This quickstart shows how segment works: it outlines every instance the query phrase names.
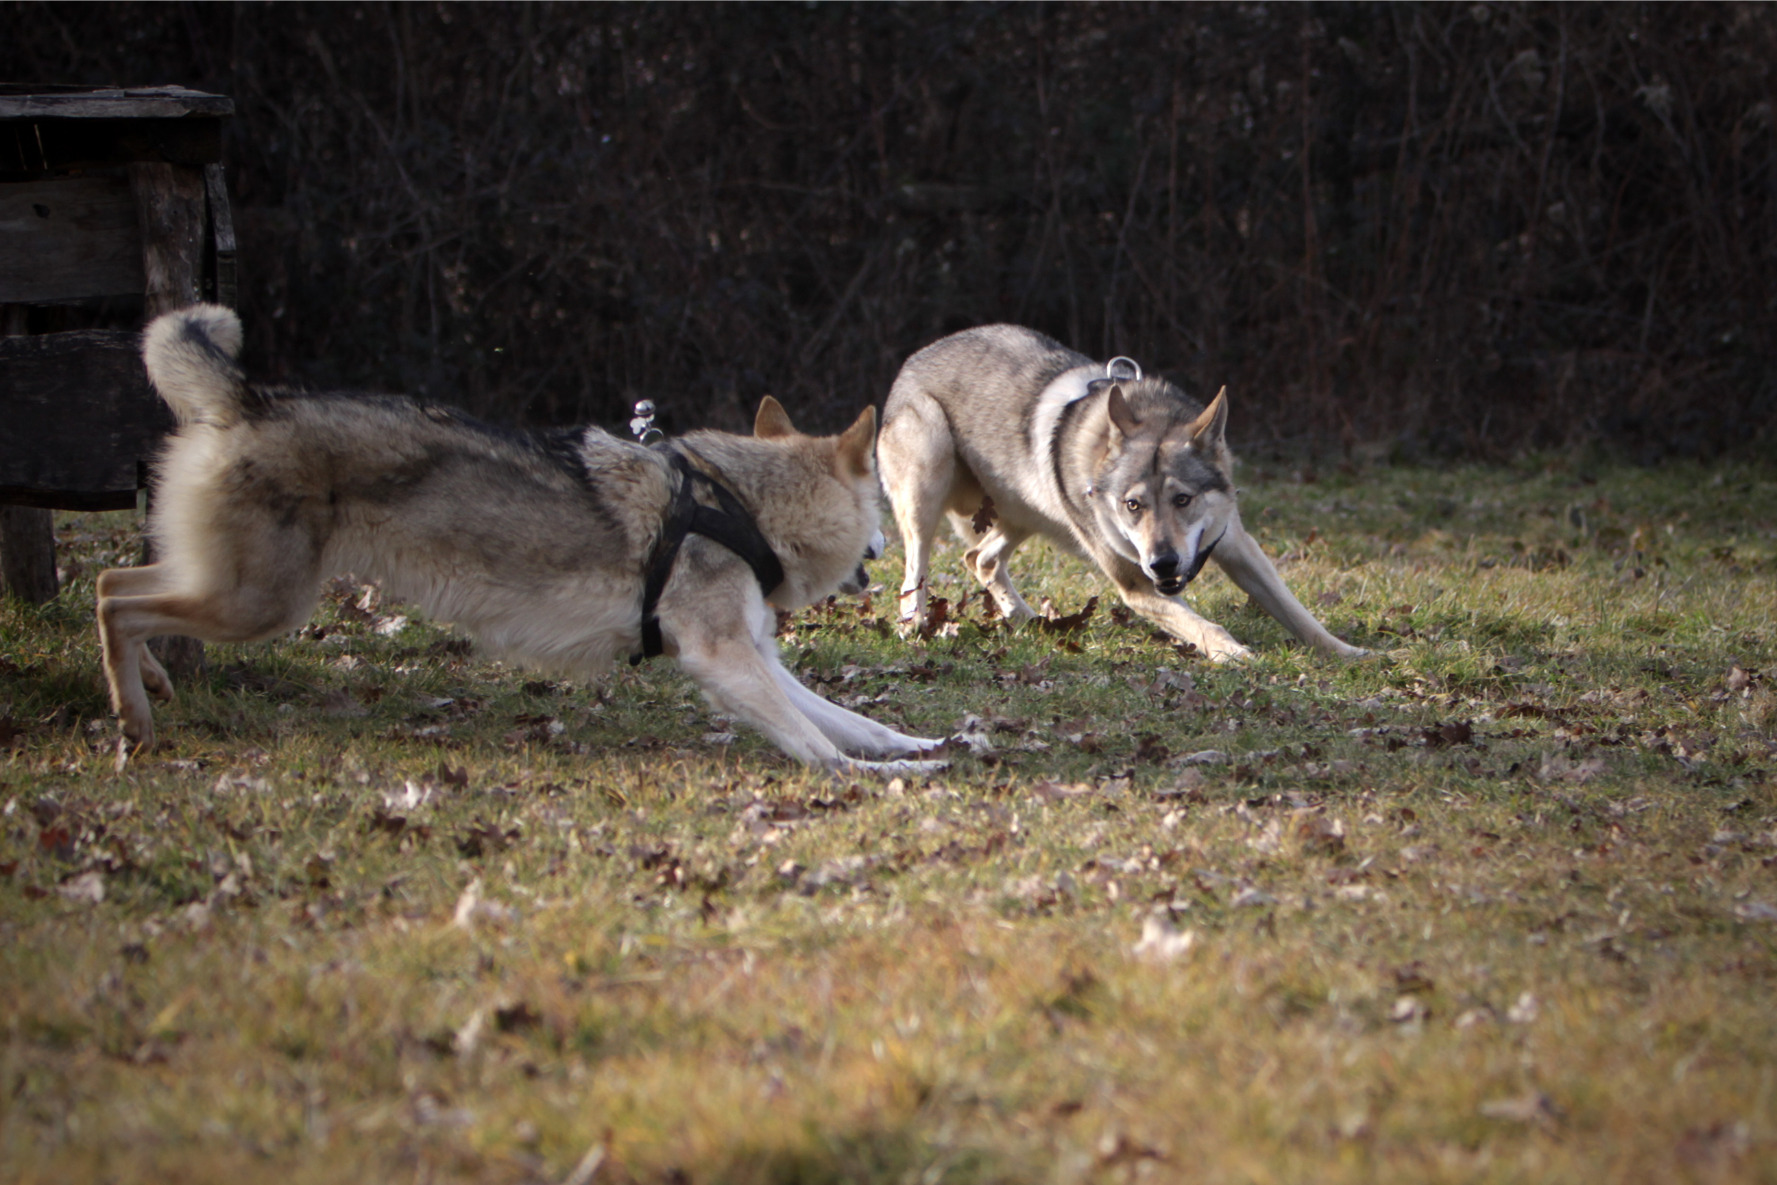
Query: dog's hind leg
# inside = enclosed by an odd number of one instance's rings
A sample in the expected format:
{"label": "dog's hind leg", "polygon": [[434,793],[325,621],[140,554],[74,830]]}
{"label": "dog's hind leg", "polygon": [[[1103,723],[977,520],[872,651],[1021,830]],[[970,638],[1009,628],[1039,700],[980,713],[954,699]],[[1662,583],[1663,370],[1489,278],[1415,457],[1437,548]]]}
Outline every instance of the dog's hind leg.
{"label": "dog's hind leg", "polygon": [[1212,556],[1240,589],[1301,641],[1325,653],[1348,659],[1364,657],[1369,651],[1348,644],[1333,636],[1300,602],[1289,589],[1256,541],[1235,521],[1229,526]]}
{"label": "dog's hind leg", "polygon": [[1029,531],[996,522],[965,555],[965,564],[994,600],[1003,616],[1012,621],[1033,619],[1037,614],[1023,599],[1011,582],[1008,561],[1011,553],[1030,535]]}
{"label": "dog's hind leg", "polygon": [[159,591],[133,595],[100,596],[97,612],[104,662],[114,710],[118,714],[125,739],[140,749],[153,744],[152,716],[144,691],[143,662],[146,638],[161,635],[191,636],[207,642],[245,642],[258,640],[300,625],[312,607],[312,590],[289,588],[280,591],[256,588],[221,594],[199,595]]}
{"label": "dog's hind leg", "polygon": [[[100,600],[121,596],[139,596],[161,591],[165,583],[164,570],[155,565],[124,569],[112,569],[101,573],[96,582],[96,591]],[[148,693],[165,702],[171,702],[176,696],[170,677],[144,641],[136,643],[139,651],[137,658],[139,676]]]}
{"label": "dog's hind leg", "polygon": [[905,556],[904,577],[900,593],[899,616],[906,629],[916,630],[926,623],[927,590],[932,546],[959,472],[956,451],[946,417],[935,401],[916,391],[896,403],[893,414],[887,416],[877,442],[878,468],[901,535]]}

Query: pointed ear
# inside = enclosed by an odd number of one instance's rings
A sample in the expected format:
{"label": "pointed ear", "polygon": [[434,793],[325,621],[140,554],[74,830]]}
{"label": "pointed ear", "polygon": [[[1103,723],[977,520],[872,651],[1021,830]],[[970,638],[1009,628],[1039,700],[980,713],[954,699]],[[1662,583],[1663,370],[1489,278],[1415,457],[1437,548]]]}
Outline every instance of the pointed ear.
{"label": "pointed ear", "polygon": [[1189,446],[1200,451],[1211,452],[1223,447],[1227,412],[1226,387],[1222,386],[1213,402],[1187,427]]}
{"label": "pointed ear", "polygon": [[874,471],[873,448],[876,430],[876,412],[873,405],[865,408],[858,418],[838,439],[835,461],[836,470],[843,475],[856,478],[868,475]]}
{"label": "pointed ear", "polygon": [[766,394],[762,400],[755,418],[754,433],[756,437],[765,438],[779,437],[796,434],[785,409],[773,396]]}
{"label": "pointed ear", "polygon": [[1135,418],[1124,397],[1120,383],[1112,386],[1107,397],[1107,412],[1113,425],[1124,436],[1133,435],[1139,428],[1139,421]]}

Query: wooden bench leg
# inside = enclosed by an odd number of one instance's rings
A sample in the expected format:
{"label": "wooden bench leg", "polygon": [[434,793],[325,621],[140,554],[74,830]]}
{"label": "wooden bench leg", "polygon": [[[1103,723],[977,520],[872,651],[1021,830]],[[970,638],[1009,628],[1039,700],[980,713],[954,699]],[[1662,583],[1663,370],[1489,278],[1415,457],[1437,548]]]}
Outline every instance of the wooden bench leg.
{"label": "wooden bench leg", "polygon": [[52,511],[33,507],[0,505],[0,591],[32,604],[43,604],[55,598],[59,590],[55,559],[55,543]]}
{"label": "wooden bench leg", "polygon": [[[51,510],[0,504],[0,596],[11,595],[32,604],[46,603],[57,595],[59,588],[55,565],[53,515]],[[28,310],[24,304],[0,303],[0,333],[10,337],[26,335]]]}

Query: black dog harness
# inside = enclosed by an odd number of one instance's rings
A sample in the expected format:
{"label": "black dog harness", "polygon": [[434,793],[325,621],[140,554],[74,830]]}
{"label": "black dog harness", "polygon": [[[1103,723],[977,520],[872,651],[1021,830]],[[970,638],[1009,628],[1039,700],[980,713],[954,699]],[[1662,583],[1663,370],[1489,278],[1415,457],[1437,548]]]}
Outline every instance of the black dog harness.
{"label": "black dog harness", "polygon": [[[656,613],[659,598],[673,570],[679,550],[687,534],[697,533],[730,550],[750,566],[765,596],[782,584],[785,574],[781,563],[740,499],[724,485],[695,467],[679,447],[662,444],[653,447],[669,456],[681,479],[662,526],[662,531],[651,555],[645,579],[641,626],[641,651],[630,658],[632,666],[663,653],[662,629]],[[717,507],[704,506],[695,495],[700,489],[717,503]]]}

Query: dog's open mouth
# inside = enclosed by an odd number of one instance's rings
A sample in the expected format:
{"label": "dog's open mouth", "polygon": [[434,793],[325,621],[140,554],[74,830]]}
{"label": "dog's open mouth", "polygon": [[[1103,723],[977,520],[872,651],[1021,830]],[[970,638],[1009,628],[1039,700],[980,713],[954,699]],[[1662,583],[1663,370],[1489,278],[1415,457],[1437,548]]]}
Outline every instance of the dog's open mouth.
{"label": "dog's open mouth", "polygon": [[1169,596],[1178,594],[1186,587],[1187,581],[1181,577],[1174,577],[1154,582],[1156,589],[1164,595]]}
{"label": "dog's open mouth", "polygon": [[839,585],[839,591],[846,595],[857,595],[869,587],[870,581],[869,573],[861,563],[854,573]]}

